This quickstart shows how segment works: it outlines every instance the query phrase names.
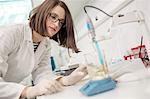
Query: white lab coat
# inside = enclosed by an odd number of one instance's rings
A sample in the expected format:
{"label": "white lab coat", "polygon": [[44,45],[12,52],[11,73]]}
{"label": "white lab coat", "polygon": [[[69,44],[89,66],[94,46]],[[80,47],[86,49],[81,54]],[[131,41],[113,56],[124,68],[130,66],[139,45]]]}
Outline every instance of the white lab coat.
{"label": "white lab coat", "polygon": [[0,99],[19,99],[19,97],[25,86],[18,83],[31,74],[34,81],[36,83],[41,79],[47,78],[47,76],[52,76],[48,78],[50,78],[53,76],[51,72],[49,64],[50,50],[51,48],[50,43],[50,39],[46,37],[44,39],[40,44],[36,52],[34,54],[34,49],[32,39],[32,32],[29,26],[24,24],[25,25],[23,25],[19,24],[21,25],[16,25],[4,27],[0,27]]}

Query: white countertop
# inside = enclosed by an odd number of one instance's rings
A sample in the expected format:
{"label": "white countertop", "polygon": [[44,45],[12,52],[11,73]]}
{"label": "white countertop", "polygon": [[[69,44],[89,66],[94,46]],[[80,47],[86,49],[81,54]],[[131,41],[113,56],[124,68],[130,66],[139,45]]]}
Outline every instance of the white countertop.
{"label": "white countertop", "polygon": [[85,96],[78,90],[86,83],[79,83],[73,86],[71,86],[65,87],[63,91],[61,92],[46,96],[41,96],[36,98],[39,99],[149,99],[150,97],[150,79],[145,79],[138,81],[134,81],[130,82],[132,81],[118,83],[116,88],[110,91],[104,92],[105,93],[100,93],[100,94],[88,97],[89,96]]}

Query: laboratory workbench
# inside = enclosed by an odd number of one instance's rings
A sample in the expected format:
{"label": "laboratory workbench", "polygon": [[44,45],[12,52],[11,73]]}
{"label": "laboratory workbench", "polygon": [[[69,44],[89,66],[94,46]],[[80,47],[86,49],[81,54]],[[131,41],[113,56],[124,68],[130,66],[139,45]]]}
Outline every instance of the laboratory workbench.
{"label": "laboratory workbench", "polygon": [[118,83],[116,88],[112,90],[102,93],[100,93],[100,94],[88,97],[89,96],[84,96],[79,90],[85,83],[81,82],[73,86],[71,86],[65,87],[63,91],[58,93],[45,96],[41,96],[36,98],[39,99],[149,99],[150,97],[150,78],[148,79],[146,79],[135,81],[122,82]]}

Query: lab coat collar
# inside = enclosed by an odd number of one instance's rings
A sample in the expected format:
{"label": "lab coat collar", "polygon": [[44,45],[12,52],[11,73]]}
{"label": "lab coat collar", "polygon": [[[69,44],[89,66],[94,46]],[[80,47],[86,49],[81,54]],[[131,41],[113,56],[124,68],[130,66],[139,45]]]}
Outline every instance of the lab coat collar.
{"label": "lab coat collar", "polygon": [[48,37],[44,37],[44,38],[41,42],[35,53],[35,61],[36,63],[34,64],[38,64],[39,60],[43,53],[43,52],[49,48],[50,48],[51,43],[50,45],[50,39]]}
{"label": "lab coat collar", "polygon": [[48,37],[44,37],[44,38],[41,42],[39,46],[40,47],[38,47],[36,52],[40,52],[38,51],[41,50],[45,51],[43,50],[50,46],[50,39]]}
{"label": "lab coat collar", "polygon": [[24,36],[25,40],[31,42],[33,42],[32,37],[32,30],[29,25],[30,24],[25,24],[24,29],[24,34],[25,32]]}
{"label": "lab coat collar", "polygon": [[33,44],[32,35],[32,30],[29,25],[26,25],[24,29],[24,34],[25,32],[24,37],[25,41],[27,41],[29,45],[30,43],[32,47],[31,46],[32,50],[31,48],[32,52],[30,52],[36,56],[35,57],[35,63],[36,61],[35,65],[38,64],[39,60],[39,59],[45,50],[49,47],[50,48],[49,46],[52,45],[50,43],[50,39],[48,37],[44,37],[44,38],[41,42],[35,53],[35,55],[34,52]]}
{"label": "lab coat collar", "polygon": [[[29,25],[26,25],[24,29],[24,34],[25,32],[24,36],[26,41],[29,41],[33,43],[32,36],[32,30]],[[44,44],[45,48],[46,46],[47,48],[50,43],[50,38],[48,37],[44,37],[44,38],[41,42],[43,46]]]}

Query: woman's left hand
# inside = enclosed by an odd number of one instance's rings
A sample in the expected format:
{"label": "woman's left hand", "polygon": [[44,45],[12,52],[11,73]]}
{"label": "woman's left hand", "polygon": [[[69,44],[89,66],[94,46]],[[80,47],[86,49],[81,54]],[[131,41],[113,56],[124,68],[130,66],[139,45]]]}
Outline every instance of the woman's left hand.
{"label": "woman's left hand", "polygon": [[73,71],[70,75],[62,77],[61,79],[61,83],[66,86],[68,85],[72,85],[78,82],[82,79],[87,75],[87,66],[85,65],[80,65],[77,69]]}

